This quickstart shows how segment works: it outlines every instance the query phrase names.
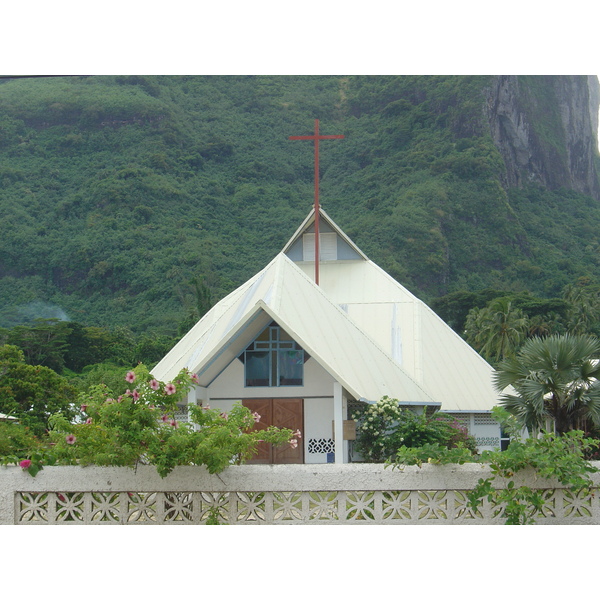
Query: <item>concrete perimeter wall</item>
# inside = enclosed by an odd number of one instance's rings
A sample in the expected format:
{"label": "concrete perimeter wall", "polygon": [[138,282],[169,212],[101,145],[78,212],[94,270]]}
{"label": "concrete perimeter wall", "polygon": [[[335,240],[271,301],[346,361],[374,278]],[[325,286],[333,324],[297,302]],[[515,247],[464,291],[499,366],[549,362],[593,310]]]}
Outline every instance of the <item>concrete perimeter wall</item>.
{"label": "concrete perimeter wall", "polygon": [[[33,478],[19,467],[0,467],[0,524],[204,524],[211,516],[223,523],[239,524],[501,524],[505,521],[497,514],[497,508],[486,502],[477,512],[467,506],[466,492],[472,489],[480,478],[490,476],[489,467],[471,463],[463,465],[429,465],[405,467],[402,471],[377,464],[273,465],[232,466],[217,475],[210,475],[204,467],[178,467],[163,480],[152,466],[140,466],[135,469],[120,467],[82,467],[68,466],[46,467]],[[535,516],[538,524],[600,524],[600,494],[584,496],[529,474],[514,481],[544,490],[547,501],[542,513]],[[600,488],[600,473],[592,474],[593,488]]]}

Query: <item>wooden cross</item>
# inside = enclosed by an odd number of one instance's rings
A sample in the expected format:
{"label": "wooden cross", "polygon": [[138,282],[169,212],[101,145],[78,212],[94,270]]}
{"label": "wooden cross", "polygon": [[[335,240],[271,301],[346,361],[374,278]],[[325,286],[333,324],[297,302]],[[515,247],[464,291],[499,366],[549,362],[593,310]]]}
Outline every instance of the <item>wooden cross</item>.
{"label": "wooden cross", "polygon": [[315,118],[315,127],[314,134],[307,136],[290,136],[289,140],[314,140],[315,173],[314,178],[314,192],[315,198],[314,202],[315,218],[315,283],[319,286],[319,217],[320,213],[319,200],[319,141],[327,139],[339,139],[344,138],[344,135],[319,135],[319,120]]}

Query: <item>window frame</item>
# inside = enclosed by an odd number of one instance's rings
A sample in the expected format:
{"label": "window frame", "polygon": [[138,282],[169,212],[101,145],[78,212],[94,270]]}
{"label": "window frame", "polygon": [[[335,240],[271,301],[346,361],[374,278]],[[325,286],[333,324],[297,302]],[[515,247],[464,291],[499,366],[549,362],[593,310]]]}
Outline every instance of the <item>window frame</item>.
{"label": "window frame", "polygon": [[[244,364],[244,387],[270,387],[304,387],[304,366],[310,355],[296,342],[276,323],[272,323],[265,327],[239,357]],[[286,352],[300,353],[295,359],[300,377],[289,377],[284,379],[290,383],[282,382],[284,361],[282,354]],[[262,373],[264,373],[264,367],[268,367],[268,377],[249,377],[248,366],[253,363],[253,359],[259,358],[258,354],[263,354],[268,353],[267,357],[263,357]],[[255,380],[261,383],[248,383]],[[298,373],[290,373],[294,376]]]}

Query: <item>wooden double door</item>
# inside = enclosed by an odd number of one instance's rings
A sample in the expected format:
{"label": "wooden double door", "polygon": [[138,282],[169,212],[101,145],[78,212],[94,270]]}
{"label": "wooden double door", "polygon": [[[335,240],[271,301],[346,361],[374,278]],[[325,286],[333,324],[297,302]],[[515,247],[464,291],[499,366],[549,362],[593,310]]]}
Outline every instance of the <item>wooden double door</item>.
{"label": "wooden double door", "polygon": [[[259,430],[263,430],[270,426],[290,429],[294,431],[299,430],[303,433],[303,399],[283,398],[285,399],[249,399],[243,400],[243,404],[253,412],[257,412],[261,417],[255,428]],[[292,448],[289,444],[274,446],[265,442],[259,444],[258,452],[253,459],[249,460],[247,464],[304,464],[304,441],[301,437],[296,448]]]}

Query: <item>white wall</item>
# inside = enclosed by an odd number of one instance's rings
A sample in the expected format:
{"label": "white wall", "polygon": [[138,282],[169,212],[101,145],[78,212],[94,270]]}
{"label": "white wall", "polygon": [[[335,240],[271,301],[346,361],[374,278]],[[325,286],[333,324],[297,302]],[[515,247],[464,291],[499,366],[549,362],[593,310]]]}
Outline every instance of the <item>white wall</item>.
{"label": "white wall", "polygon": [[500,449],[501,433],[500,425],[493,418],[490,413],[447,413],[455,418],[464,426],[468,429],[469,434],[476,438],[478,451],[489,450],[496,450]]}
{"label": "white wall", "polygon": [[280,397],[300,398],[322,396],[333,396],[333,378],[317,362],[314,358],[310,358],[304,365],[304,386],[266,387],[244,387],[244,365],[236,358],[208,388],[208,395],[210,399],[217,398],[265,398]]}
{"label": "white wall", "polygon": [[[329,398],[308,398],[304,400],[305,422],[305,432],[304,436],[305,444],[305,463],[310,464],[327,463],[327,450],[333,452],[333,440],[332,423],[334,416],[333,398]],[[325,450],[321,452],[309,452],[309,449],[318,450]]]}
{"label": "white wall", "polygon": [[[500,524],[505,521],[487,499],[476,514],[466,504],[466,491],[472,489],[479,479],[491,476],[490,465],[468,463],[463,465],[436,465],[408,466],[401,470],[388,468],[381,464],[313,465],[253,465],[231,466],[217,475],[210,475],[204,467],[178,467],[165,478],[160,478],[153,466],[140,465],[135,469],[124,467],[68,466],[46,467],[33,478],[17,466],[0,466],[0,525],[57,523],[84,524],[140,524],[205,523],[211,509],[218,509],[220,520],[233,524],[407,524],[439,525],[448,524]],[[534,517],[541,524],[600,524],[600,504],[597,499],[600,473],[590,474],[596,497],[580,498],[564,486],[538,477],[533,473],[518,473],[514,483],[546,490],[548,511]]]}

